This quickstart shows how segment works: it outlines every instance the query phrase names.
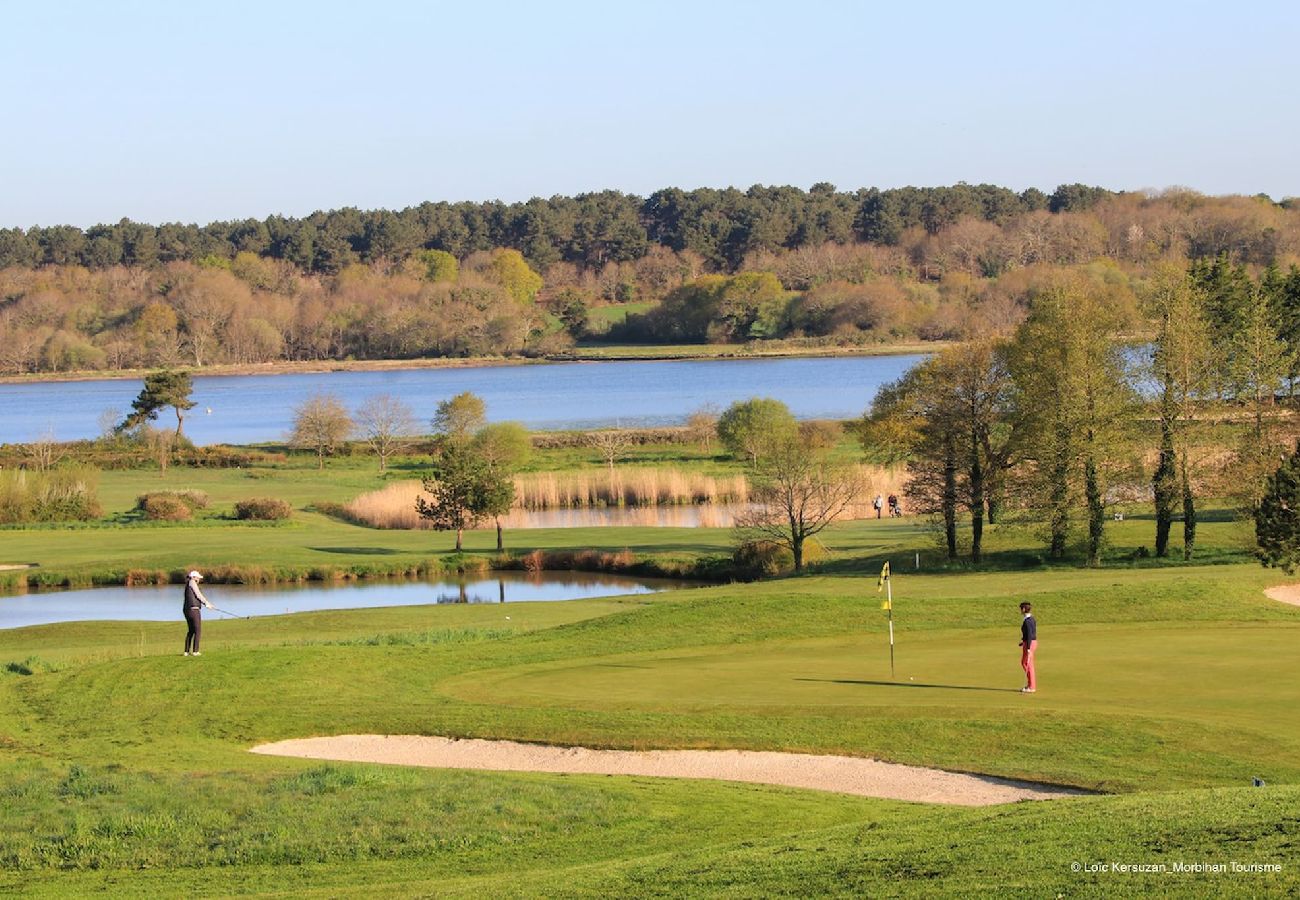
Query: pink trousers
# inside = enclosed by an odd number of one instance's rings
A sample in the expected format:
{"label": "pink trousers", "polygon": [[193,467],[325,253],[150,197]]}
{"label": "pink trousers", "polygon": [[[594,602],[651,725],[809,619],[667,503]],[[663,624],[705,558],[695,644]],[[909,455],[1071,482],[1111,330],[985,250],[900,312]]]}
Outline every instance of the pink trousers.
{"label": "pink trousers", "polygon": [[1032,690],[1036,690],[1036,680],[1034,664],[1034,658],[1037,645],[1037,641],[1035,640],[1026,645],[1022,643],[1022,652],[1021,665],[1026,674],[1027,682],[1026,687]]}

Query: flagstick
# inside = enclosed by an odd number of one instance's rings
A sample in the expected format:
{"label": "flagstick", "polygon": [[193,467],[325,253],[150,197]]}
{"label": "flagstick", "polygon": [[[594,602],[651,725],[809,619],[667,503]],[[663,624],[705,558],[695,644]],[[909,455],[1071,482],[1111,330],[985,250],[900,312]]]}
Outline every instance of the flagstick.
{"label": "flagstick", "polygon": [[894,645],[894,632],[892,620],[892,578],[886,578],[888,612],[889,628],[890,650],[891,674],[891,680],[895,680]]}

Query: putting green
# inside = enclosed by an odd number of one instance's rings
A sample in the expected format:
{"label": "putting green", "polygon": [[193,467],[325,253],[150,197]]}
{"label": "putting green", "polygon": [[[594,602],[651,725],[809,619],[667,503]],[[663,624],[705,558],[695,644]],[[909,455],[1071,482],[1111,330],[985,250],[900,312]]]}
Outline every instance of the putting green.
{"label": "putting green", "polygon": [[[1023,696],[1014,629],[988,629],[928,632],[902,636],[897,648],[897,680],[890,681],[887,646],[875,635],[606,655],[575,661],[514,666],[443,680],[436,690],[450,699],[500,707],[543,709],[554,715],[654,716],[681,719],[765,719],[795,746],[816,745],[824,731],[851,723],[855,735],[845,745],[850,752],[887,759],[907,758],[951,768],[1065,781],[1091,787],[1122,786],[1123,774],[1097,782],[1056,766],[1062,757],[1111,756],[1133,776],[1161,771],[1173,779],[1181,763],[1221,772],[1228,783],[1248,780],[1251,770],[1293,777],[1300,754],[1300,731],[1290,710],[1300,671],[1300,623],[1184,625],[1058,625],[1043,639],[1038,663],[1040,692]],[[978,759],[949,752],[956,745],[979,748]]]}
{"label": "putting green", "polygon": [[1290,733],[1277,716],[1292,701],[1300,670],[1298,625],[1132,626],[1060,626],[1040,648],[1037,662],[1041,693],[1031,697],[1018,693],[1023,680],[1014,634],[991,629],[923,634],[898,642],[895,679],[891,681],[887,643],[861,636],[653,653],[616,654],[577,662],[512,667],[445,680],[440,691],[462,699],[511,705],[560,705],[594,710],[632,707],[649,710],[715,709],[725,707],[840,708],[883,707],[903,711],[946,706],[995,711],[1099,711],[1121,716],[1192,719]]}

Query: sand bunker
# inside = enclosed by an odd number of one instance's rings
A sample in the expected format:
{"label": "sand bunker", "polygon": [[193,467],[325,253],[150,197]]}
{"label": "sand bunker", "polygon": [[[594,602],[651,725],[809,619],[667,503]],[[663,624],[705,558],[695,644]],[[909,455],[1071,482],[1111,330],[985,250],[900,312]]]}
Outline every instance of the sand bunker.
{"label": "sand bunker", "polygon": [[1295,606],[1300,606],[1300,584],[1291,584],[1272,587],[1265,590],[1265,594],[1272,599]]}
{"label": "sand bunker", "polygon": [[1072,789],[888,763],[852,757],[730,750],[623,751],[551,746],[513,742],[419,736],[346,735],[281,741],[252,748],[255,753],[337,761],[366,762],[458,769],[710,779],[778,785],[897,800],[975,806],[1054,798],[1085,793]]}

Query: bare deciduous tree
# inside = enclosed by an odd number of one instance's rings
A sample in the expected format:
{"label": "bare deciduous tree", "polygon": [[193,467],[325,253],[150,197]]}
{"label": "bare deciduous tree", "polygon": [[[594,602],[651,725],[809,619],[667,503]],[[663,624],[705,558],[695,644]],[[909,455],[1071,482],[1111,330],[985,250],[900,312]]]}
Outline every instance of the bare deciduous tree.
{"label": "bare deciduous tree", "polygon": [[822,531],[845,512],[863,489],[855,469],[833,463],[824,452],[819,452],[793,437],[771,448],[755,467],[754,489],[751,495],[754,507],[736,517],[736,530],[744,538],[763,537],[791,550],[796,573],[803,570],[805,541]]}
{"label": "bare deciduous tree", "polygon": [[407,447],[416,432],[416,422],[411,408],[399,399],[387,394],[379,394],[369,398],[356,410],[356,422],[361,434],[377,455],[381,472],[386,471],[389,458]]}
{"label": "bare deciduous tree", "polygon": [[354,425],[349,413],[338,398],[329,394],[318,394],[311,397],[295,408],[293,429],[289,441],[291,446],[314,450],[318,457],[318,468],[323,469],[325,455],[334,453],[338,446],[352,434]]}
{"label": "bare deciduous tree", "polygon": [[44,472],[49,470],[62,459],[64,455],[62,447],[56,440],[52,429],[48,429],[35,440],[26,446],[25,450],[29,465],[34,471]]}
{"label": "bare deciduous tree", "polygon": [[717,436],[717,426],[720,413],[717,407],[711,404],[706,404],[691,414],[687,419],[686,428],[688,439],[701,446],[706,453],[710,451],[714,440]]}
{"label": "bare deciduous tree", "polygon": [[613,476],[615,463],[634,445],[630,434],[624,430],[616,428],[591,432],[588,436],[588,442],[600,452],[606,461],[611,477]]}

